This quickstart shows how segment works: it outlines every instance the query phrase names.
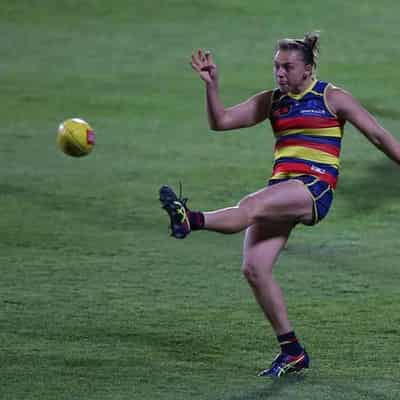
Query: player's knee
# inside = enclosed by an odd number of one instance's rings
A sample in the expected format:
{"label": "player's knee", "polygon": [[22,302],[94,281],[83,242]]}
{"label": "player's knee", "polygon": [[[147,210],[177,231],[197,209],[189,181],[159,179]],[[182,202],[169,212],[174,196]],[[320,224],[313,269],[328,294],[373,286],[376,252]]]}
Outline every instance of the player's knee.
{"label": "player's knee", "polygon": [[261,280],[261,274],[264,279],[269,276],[270,269],[254,256],[250,254],[245,256],[242,267],[242,272],[246,279],[252,286],[257,287]]}
{"label": "player's knee", "polygon": [[248,263],[244,262],[242,266],[242,272],[247,281],[252,285],[254,285],[256,281],[256,278],[257,274],[255,270],[254,266]]}

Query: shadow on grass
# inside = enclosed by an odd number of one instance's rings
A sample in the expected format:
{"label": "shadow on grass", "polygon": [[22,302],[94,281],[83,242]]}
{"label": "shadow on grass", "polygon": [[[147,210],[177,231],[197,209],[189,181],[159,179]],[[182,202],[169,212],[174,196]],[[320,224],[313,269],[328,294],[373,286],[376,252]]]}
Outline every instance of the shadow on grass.
{"label": "shadow on grass", "polygon": [[[400,199],[400,186],[399,175],[400,171],[397,165],[389,160],[384,159],[373,163],[361,163],[353,167],[358,168],[367,168],[367,173],[361,174],[357,176],[357,174],[349,175],[345,176],[339,184],[337,195],[343,198],[348,203],[347,206],[352,214],[357,214],[370,213],[386,204],[394,201]],[[351,164],[344,168],[351,169]]]}
{"label": "shadow on grass", "polygon": [[278,398],[282,391],[290,386],[305,382],[308,375],[299,373],[299,374],[285,376],[284,378],[279,378],[275,379],[267,377],[262,377],[258,378],[262,384],[264,379],[264,386],[256,389],[252,389],[245,393],[244,392],[238,393],[231,397],[227,397],[228,400],[264,400],[274,398]]}
{"label": "shadow on grass", "polygon": [[346,399],[359,400],[363,399],[386,400],[391,400],[399,397],[394,397],[398,390],[398,384],[395,378],[390,380],[358,379],[348,378],[316,377],[309,376],[309,380],[307,375],[290,375],[280,379],[275,380],[270,383],[265,383],[265,386],[251,389],[246,392],[244,390],[232,396],[227,396],[226,399],[231,400],[258,400],[289,399]]}

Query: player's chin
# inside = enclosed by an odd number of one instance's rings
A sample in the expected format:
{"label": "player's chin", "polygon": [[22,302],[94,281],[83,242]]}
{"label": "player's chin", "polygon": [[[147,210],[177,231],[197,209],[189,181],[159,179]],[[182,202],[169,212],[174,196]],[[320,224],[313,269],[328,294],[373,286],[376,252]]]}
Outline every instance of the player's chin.
{"label": "player's chin", "polygon": [[284,83],[278,82],[278,86],[281,92],[286,93],[288,93],[290,90],[289,85],[286,83]]}

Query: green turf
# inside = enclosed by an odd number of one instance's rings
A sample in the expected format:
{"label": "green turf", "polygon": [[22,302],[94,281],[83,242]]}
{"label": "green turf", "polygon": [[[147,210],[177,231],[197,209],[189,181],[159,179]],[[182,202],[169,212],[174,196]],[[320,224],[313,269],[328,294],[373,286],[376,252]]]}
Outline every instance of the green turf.
{"label": "green turf", "polygon": [[[0,274],[0,399],[213,399],[230,400],[271,399],[397,399],[400,392],[400,349],[398,216],[400,211],[398,169],[349,126],[346,130],[342,160],[343,171],[330,217],[315,228],[299,227],[280,259],[275,273],[285,290],[291,319],[312,356],[312,368],[306,376],[274,382],[253,377],[259,369],[266,367],[278,349],[271,329],[265,322],[240,271],[242,235],[226,236],[202,232],[178,242],[168,237],[166,218],[158,207],[157,192],[160,184],[181,182],[193,208],[212,209],[234,204],[245,194],[262,187],[271,170],[272,135],[268,125],[223,135],[211,133],[207,128],[202,84],[187,65],[192,50],[200,46],[212,49],[220,68],[222,99],[231,105],[272,84],[271,57],[276,39],[287,36],[299,36],[312,29],[322,30],[322,49],[318,75],[350,90],[398,137],[400,114],[398,106],[398,65],[400,60],[398,18],[400,7],[397,1],[317,1],[282,3],[269,1],[209,0],[96,1],[2,0],[0,10],[0,101],[0,191],[1,206]],[[56,149],[55,140],[58,123],[74,115],[87,119],[97,131],[97,144],[92,155],[82,159],[67,158]]]}

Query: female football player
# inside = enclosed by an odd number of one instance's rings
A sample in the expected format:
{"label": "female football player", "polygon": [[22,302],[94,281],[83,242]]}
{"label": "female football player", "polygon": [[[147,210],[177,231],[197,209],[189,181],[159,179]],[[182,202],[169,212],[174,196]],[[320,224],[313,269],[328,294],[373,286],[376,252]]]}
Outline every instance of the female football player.
{"label": "female football player", "polygon": [[188,209],[185,200],[178,198],[170,187],[164,185],[160,190],[160,202],[169,215],[172,236],[183,239],[192,231],[202,229],[224,233],[234,233],[246,230],[243,253],[243,272],[249,283],[260,306],[276,333],[281,350],[270,366],[259,375],[279,377],[287,373],[299,371],[309,366],[309,357],[297,338],[289,320],[282,291],[272,275],[273,266],[294,227],[299,223],[313,225],[322,220],[328,213],[338,179],[340,150],[344,124],[347,120],[368,138],[375,146],[396,162],[400,163],[400,143],[371,116],[348,92],[316,78],[319,37],[315,32],[307,35],[301,40],[285,39],[278,41],[273,62],[276,89],[262,91],[241,103],[226,109],[219,98],[218,71],[211,54],[200,49],[192,55],[191,66],[205,84],[208,119],[211,130],[221,131],[251,127],[269,118],[276,140],[273,171],[267,186],[245,197],[235,206],[210,212],[195,212]]}

